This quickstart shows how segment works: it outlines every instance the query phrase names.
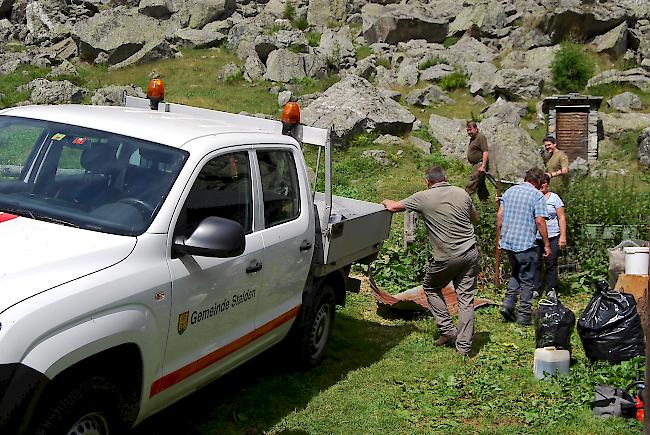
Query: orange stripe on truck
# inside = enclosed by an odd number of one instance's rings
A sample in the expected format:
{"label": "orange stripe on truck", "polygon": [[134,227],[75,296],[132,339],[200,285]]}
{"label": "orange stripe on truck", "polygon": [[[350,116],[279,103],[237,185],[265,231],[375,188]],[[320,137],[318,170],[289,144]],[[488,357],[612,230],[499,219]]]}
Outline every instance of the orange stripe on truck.
{"label": "orange stripe on truck", "polygon": [[215,363],[283,324],[297,316],[301,306],[296,307],[238,339],[183,367],[160,378],[153,383],[150,390],[150,397],[160,393],[179,382],[204,369]]}

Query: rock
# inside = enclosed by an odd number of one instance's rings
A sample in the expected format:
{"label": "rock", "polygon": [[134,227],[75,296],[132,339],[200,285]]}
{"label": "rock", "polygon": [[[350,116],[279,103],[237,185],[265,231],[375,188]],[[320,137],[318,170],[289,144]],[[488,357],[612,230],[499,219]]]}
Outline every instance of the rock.
{"label": "rock", "polygon": [[639,151],[638,149],[640,163],[647,168],[650,168],[650,128],[645,128],[641,133],[638,138],[638,143]]}
{"label": "rock", "polygon": [[51,60],[56,60],[60,61],[64,60],[68,60],[77,55],[77,46],[72,38],[68,37],[51,45],[44,50]]}
{"label": "rock", "polygon": [[506,42],[511,48],[521,50],[527,50],[538,47],[553,45],[550,36],[538,28],[531,29],[524,26],[522,26],[513,31]]}
{"label": "rock", "polygon": [[358,61],[357,62],[354,72],[357,75],[364,78],[364,79],[369,80],[376,72],[376,55],[371,55]]}
{"label": "rock", "polygon": [[293,50],[299,51],[303,53],[309,53],[309,45],[304,33],[298,30],[278,30],[274,35],[274,37],[277,42],[277,46],[281,48],[290,48]]}
{"label": "rock", "polygon": [[349,26],[344,26],[336,32],[335,32],[328,28],[326,28],[321,36],[320,42],[316,52],[327,59],[332,63],[336,63],[340,64],[345,58],[355,58],[355,53],[354,46],[351,40],[351,36]]}
{"label": "rock", "polygon": [[361,77],[351,75],[326,90],[322,96],[310,104],[302,113],[302,119],[305,124],[317,127],[332,129],[332,141],[337,144],[344,144],[353,136],[362,132],[375,132],[379,134],[388,134],[401,135],[409,132],[416,118],[398,103],[382,95],[377,88]]}
{"label": "rock", "polygon": [[218,45],[227,38],[224,34],[203,29],[183,28],[185,29],[179,29],[174,35],[176,45],[183,47],[206,48],[219,46]]}
{"label": "rock", "polygon": [[449,60],[451,64],[465,71],[467,70],[466,65],[470,62],[491,62],[498,57],[498,52],[472,37],[465,36],[458,41],[458,42],[447,49],[447,51],[444,55],[445,59]]}
{"label": "rock", "polygon": [[458,119],[451,119],[433,114],[429,117],[429,132],[441,145],[441,151],[443,155],[459,157],[464,160],[466,156],[467,146],[469,142],[468,136],[466,132],[466,121]]}
{"label": "rock", "polygon": [[301,79],[307,77],[312,77],[323,78],[326,72],[326,66],[324,61],[315,55],[294,53],[286,49],[278,49],[270,53],[268,57],[266,67],[267,69],[264,78],[271,81],[282,82],[286,83],[294,79]]}
{"label": "rock", "polygon": [[643,108],[643,104],[639,96],[631,92],[624,92],[613,97],[607,101],[608,106],[609,106],[620,112],[631,112],[635,110],[639,110]]}
{"label": "rock", "polygon": [[88,90],[81,88],[66,80],[62,81],[50,81],[46,79],[35,79],[25,85],[18,87],[17,91],[22,92],[27,90],[31,90],[30,101],[34,104],[80,104],[87,91]]}
{"label": "rock", "polygon": [[479,105],[483,105],[487,104],[487,101],[480,95],[475,95],[473,99],[474,103]]}
{"label": "rock", "polygon": [[403,141],[400,137],[388,134],[385,134],[380,136],[372,142],[378,145],[400,145],[404,142]]}
{"label": "rock", "polygon": [[[7,19],[0,19],[0,43],[8,41],[13,35],[15,28],[13,24]],[[1,5],[1,0],[0,3]]]}
{"label": "rock", "polygon": [[434,103],[441,102],[447,104],[453,104],[454,100],[448,97],[441,88],[435,85],[431,85],[426,88],[413,90],[406,96],[406,102],[411,105],[420,106],[428,106]]}
{"label": "rock", "polygon": [[413,39],[424,39],[430,42],[443,42],[448,32],[448,21],[434,14],[432,10],[417,4],[394,4],[382,5],[370,3],[365,5],[362,9],[363,25],[363,36],[368,43],[385,42],[392,44]]}
{"label": "rock", "polygon": [[346,19],[346,0],[309,0],[307,12],[307,20],[311,25],[322,26],[324,27],[333,22],[340,22]]}
{"label": "rock", "polygon": [[455,68],[447,64],[439,64],[430,67],[420,72],[420,80],[427,81],[436,81],[441,79],[453,73]]}
{"label": "rock", "polygon": [[521,121],[521,109],[517,104],[509,102],[499,97],[496,102],[488,107],[483,112],[483,118],[485,119],[495,117],[499,119],[502,123],[519,126]]}
{"label": "rock", "polygon": [[20,53],[5,53],[0,55],[0,75],[6,74],[10,74],[16,71],[19,66],[29,63],[30,58]]}
{"label": "rock", "polygon": [[111,85],[96,90],[91,99],[91,105],[114,106],[121,106],[123,103],[123,98],[125,91],[127,95],[136,97],[145,98],[146,96],[142,89],[140,87],[133,85],[126,85],[122,86],[118,85]]}
{"label": "rock", "polygon": [[596,52],[600,52],[608,54],[614,57],[618,57],[626,52],[628,40],[628,29],[627,24],[624,20],[621,24],[603,35],[600,35],[594,38],[591,44]]}
{"label": "rock", "polygon": [[222,19],[232,14],[235,8],[235,0],[189,0],[184,3],[182,9],[186,10],[189,16],[188,27],[195,29],[201,29],[208,23]]}
{"label": "rock", "polygon": [[397,82],[400,86],[411,87],[417,84],[419,77],[419,73],[418,64],[417,60],[413,59],[405,59],[400,65],[397,74]]}
{"label": "rock", "polygon": [[642,68],[634,68],[623,72],[614,69],[606,71],[591,78],[588,82],[586,87],[589,89],[595,86],[613,83],[622,84],[627,84],[636,87],[645,92],[650,92],[650,73]]}
{"label": "rock", "polygon": [[286,90],[278,93],[278,104],[280,107],[284,107],[286,103],[290,101],[292,96],[292,92],[288,90]]}
{"label": "rock", "polygon": [[66,60],[59,65],[53,68],[46,76],[47,79],[56,78],[62,76],[78,77],[78,72],[73,64]]}
{"label": "rock", "polygon": [[12,6],[14,4],[14,0],[0,0],[0,16],[3,16],[10,12],[11,12]]}
{"label": "rock", "polygon": [[230,62],[223,67],[222,71],[218,77],[219,81],[228,82],[232,81],[237,79],[237,78],[242,76],[242,71],[240,67],[234,63]]}
{"label": "rock", "polygon": [[581,178],[587,176],[589,173],[589,166],[588,161],[581,157],[577,157],[570,163],[569,168],[569,175],[571,179]]}
{"label": "rock", "polygon": [[95,15],[87,20],[78,22],[73,28],[72,35],[79,49],[79,56],[84,60],[91,62],[96,62],[98,57],[110,66],[125,66],[142,61],[152,60],[163,57],[170,57],[175,53],[165,40],[165,33],[158,20],[138,13],[134,10],[118,7]]}
{"label": "rock", "polygon": [[621,135],[631,131],[644,129],[650,127],[650,114],[636,113],[609,113],[600,112],[599,116],[602,121],[604,136],[611,138],[620,137]]}
{"label": "rock", "polygon": [[510,99],[537,99],[541,96],[541,92],[543,87],[543,80],[540,75],[529,69],[502,69],[497,72],[494,83],[494,92],[498,95],[502,95]]}
{"label": "rock", "polygon": [[495,78],[497,69],[492,63],[474,62],[467,62],[466,67],[469,76],[469,80],[468,82],[471,95],[480,95],[485,96],[493,93],[495,86]]}
{"label": "rock", "polygon": [[417,131],[421,129],[422,127],[422,121],[421,121],[418,119],[417,118],[413,124],[412,131]]}
{"label": "rock", "polygon": [[266,72],[266,68],[262,61],[256,56],[250,55],[246,60],[244,67],[243,76],[246,81],[251,82],[261,80]]}
{"label": "rock", "polygon": [[387,157],[387,152],[383,150],[367,150],[362,153],[362,157],[371,158],[373,159],[382,166],[390,166],[390,161]]}
{"label": "rock", "polygon": [[562,0],[559,5],[550,3],[545,4],[548,13],[546,19],[541,28],[551,39],[555,45],[568,37],[572,37],[578,40],[588,40],[597,35],[601,35],[617,27],[629,17],[629,12],[623,5],[609,2],[583,2],[567,0]]}
{"label": "rock", "polygon": [[429,142],[412,135],[411,134],[408,138],[409,142],[411,143],[413,147],[424,154],[429,155],[431,154],[432,144]]}
{"label": "rock", "polygon": [[25,38],[25,42],[29,44],[39,44],[44,42],[51,37],[51,33],[57,21],[57,9],[65,7],[65,3],[54,0],[50,2],[40,1],[36,1],[28,2],[25,7],[26,30],[28,32]]}
{"label": "rock", "polygon": [[174,1],[166,0],[141,0],[138,7],[138,11],[142,14],[155,18],[160,19],[166,19],[170,17],[173,13],[178,12],[178,7],[174,3]]}
{"label": "rock", "polygon": [[401,99],[402,94],[398,91],[387,89],[379,89],[379,92],[383,97],[388,98],[395,101],[399,103]]}

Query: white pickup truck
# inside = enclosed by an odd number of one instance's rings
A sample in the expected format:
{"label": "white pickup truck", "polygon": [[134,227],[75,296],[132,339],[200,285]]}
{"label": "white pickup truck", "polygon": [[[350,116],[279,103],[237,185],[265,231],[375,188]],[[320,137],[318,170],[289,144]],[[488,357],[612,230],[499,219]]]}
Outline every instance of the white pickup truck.
{"label": "white pickup truck", "polygon": [[[0,433],[87,434],[120,433],[281,341],[288,344],[287,363],[318,364],[331,331],[336,305],[345,303],[345,291],[356,285],[348,275],[352,263],[372,261],[388,236],[391,216],[380,205],[331,195],[331,151],[326,130],[297,126],[284,129],[281,122],[163,103],[155,110],[148,110],[148,100],[126,97],[125,107],[69,106],[28,106],[0,110]],[[324,147],[325,194],[312,192],[300,141]]]}

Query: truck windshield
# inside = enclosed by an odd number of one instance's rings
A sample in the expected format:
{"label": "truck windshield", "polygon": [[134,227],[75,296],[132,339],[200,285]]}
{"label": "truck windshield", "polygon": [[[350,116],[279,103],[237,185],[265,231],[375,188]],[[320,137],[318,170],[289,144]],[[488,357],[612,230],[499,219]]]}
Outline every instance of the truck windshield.
{"label": "truck windshield", "polygon": [[187,152],[158,144],[110,133],[64,124],[6,116],[0,116],[0,211],[70,226],[120,235],[139,235],[149,227],[188,156]]}

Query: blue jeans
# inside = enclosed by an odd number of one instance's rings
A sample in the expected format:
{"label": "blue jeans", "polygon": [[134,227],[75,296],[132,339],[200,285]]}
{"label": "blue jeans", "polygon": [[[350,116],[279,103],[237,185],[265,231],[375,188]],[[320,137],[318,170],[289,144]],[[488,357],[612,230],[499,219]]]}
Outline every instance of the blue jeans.
{"label": "blue jeans", "polygon": [[532,319],[532,295],[534,288],[537,263],[537,257],[536,246],[521,252],[506,251],[508,255],[508,259],[512,269],[511,276],[509,280],[505,299],[504,303],[504,307],[509,310],[514,310],[519,298],[519,306],[517,312],[517,321],[521,323],[530,323]]}

